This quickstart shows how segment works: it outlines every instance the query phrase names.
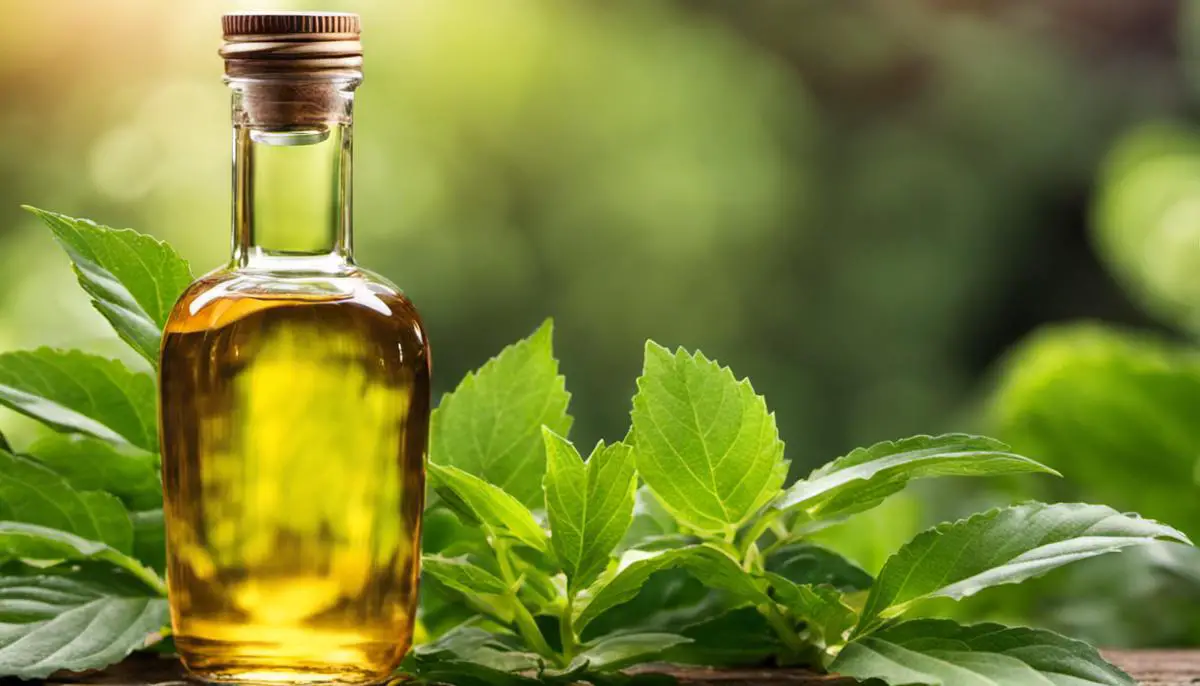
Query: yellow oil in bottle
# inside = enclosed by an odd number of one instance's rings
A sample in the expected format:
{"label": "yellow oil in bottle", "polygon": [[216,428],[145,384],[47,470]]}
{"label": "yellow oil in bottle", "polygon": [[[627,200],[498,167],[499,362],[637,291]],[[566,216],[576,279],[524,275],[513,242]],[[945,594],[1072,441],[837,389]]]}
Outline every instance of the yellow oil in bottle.
{"label": "yellow oil in bottle", "polygon": [[262,683],[369,682],[387,678],[409,648],[416,602],[423,467],[429,409],[429,360],[419,317],[403,295],[359,272],[315,279],[261,278],[229,270],[195,283],[178,303],[165,331],[161,370],[161,418],[170,593],[176,645],[190,672],[204,679]]}

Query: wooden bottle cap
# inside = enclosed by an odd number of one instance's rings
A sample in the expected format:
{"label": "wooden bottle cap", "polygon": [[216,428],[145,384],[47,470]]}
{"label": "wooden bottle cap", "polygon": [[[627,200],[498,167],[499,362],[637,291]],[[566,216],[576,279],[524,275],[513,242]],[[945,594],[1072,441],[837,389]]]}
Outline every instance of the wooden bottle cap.
{"label": "wooden bottle cap", "polygon": [[358,15],[346,13],[281,12],[228,13],[221,18],[225,42],[219,53],[225,59],[226,75],[232,77],[279,77],[334,76],[361,77],[362,62],[361,23]]}

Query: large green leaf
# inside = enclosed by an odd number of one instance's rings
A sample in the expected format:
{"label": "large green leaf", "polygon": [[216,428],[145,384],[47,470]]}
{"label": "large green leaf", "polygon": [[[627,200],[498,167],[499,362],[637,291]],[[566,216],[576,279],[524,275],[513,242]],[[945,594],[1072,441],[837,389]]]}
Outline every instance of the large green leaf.
{"label": "large green leaf", "polygon": [[586,668],[594,670],[608,671],[619,670],[634,664],[653,660],[669,649],[692,642],[688,637],[666,633],[629,633],[603,637],[585,646],[582,652],[573,659],[571,668]]}
{"label": "large green leaf", "polygon": [[1152,336],[1105,328],[1092,323],[1046,328],[1020,345],[1007,361],[991,403],[990,428],[1020,451],[1035,455],[1071,477],[1058,483],[1021,482],[1024,494],[1034,487],[1056,487],[1050,497],[1105,503],[1169,522],[1195,537],[1200,536],[1200,489],[1194,484],[1200,449],[1200,422],[1196,421],[1200,400],[1200,352],[1195,347]]}
{"label": "large green leaf", "polygon": [[62,431],[83,433],[114,442],[126,442],[150,451],[158,451],[155,383],[152,375],[132,372],[120,362],[76,351],[62,351],[40,348],[33,351],[20,351],[0,354],[0,403]]}
{"label": "large green leaf", "polygon": [[130,553],[132,546],[133,528],[125,508],[115,496],[99,491],[75,491],[60,475],[35,462],[0,450],[0,520],[34,524],[73,533],[81,537],[101,542],[123,553]]}
{"label": "large green leaf", "polygon": [[165,558],[166,552],[165,529],[162,509],[156,509],[130,513],[130,518],[133,524],[134,531],[133,550],[134,557],[143,564],[161,573],[165,573]]}
{"label": "large green leaf", "polygon": [[637,480],[632,449],[622,443],[606,446],[602,443],[595,448],[585,464],[571,442],[545,428],[545,438],[548,460],[544,484],[547,513],[552,531],[551,543],[573,591],[591,584],[607,566],[612,552],[627,531],[631,521]]}
{"label": "large green leaf", "polygon": [[402,670],[415,677],[419,683],[434,684],[454,684],[458,686],[538,686],[542,682],[516,673],[537,671],[542,665],[542,661],[537,655],[518,650],[500,636],[472,626],[460,626],[449,631],[435,641],[414,647],[402,666]]}
{"label": "large green leaf", "polygon": [[103,490],[120,497],[131,509],[142,510],[162,507],[162,484],[157,470],[158,456],[128,444],[115,444],[82,435],[52,434],[39,439],[25,451],[28,456],[47,466],[63,477],[73,487],[80,490]]}
{"label": "large green leaf", "polygon": [[449,506],[468,520],[477,522],[498,533],[508,535],[529,546],[544,552],[549,552],[549,543],[545,532],[527,508],[513,496],[501,489],[457,468],[430,463],[427,467],[431,485],[438,491]]}
{"label": "large green leaf", "polygon": [[885,618],[895,616],[917,600],[932,597],[962,598],[994,585],[1017,583],[1073,562],[1161,539],[1189,542],[1183,534],[1162,524],[1096,505],[1031,503],[991,511],[925,531],[904,546],[883,566],[865,605],[859,627],[860,634]]}
{"label": "large green leaf", "polygon": [[830,585],[845,592],[863,590],[871,586],[873,579],[866,571],[839,554],[827,548],[809,543],[795,543],[779,547],[765,561],[766,571],[778,574],[799,585]]}
{"label": "large green leaf", "polygon": [[543,502],[541,483],[546,461],[542,435],[543,424],[561,435],[566,435],[573,421],[566,411],[570,397],[552,351],[552,323],[548,320],[530,337],[508,347],[477,371],[468,375],[453,392],[445,395],[431,420],[431,461],[437,464],[456,467],[505,490],[528,508],[540,507]]}
{"label": "large green leaf", "polygon": [[0,520],[0,560],[19,559],[43,563],[51,563],[63,561],[94,561],[108,563],[127,571],[159,595],[166,596],[166,585],[154,571],[137,560],[103,543],[83,538],[71,533],[34,524]]}
{"label": "large green leaf", "polygon": [[693,641],[670,649],[663,660],[674,663],[696,664],[717,667],[724,666],[759,665],[772,656],[782,654],[786,649],[764,615],[753,607],[741,607],[718,614],[709,613],[706,617],[682,629],[679,633]]}
{"label": "large green leaf", "polygon": [[682,568],[709,587],[729,592],[737,600],[756,604],[770,601],[761,583],[747,572],[734,560],[723,552],[703,544],[648,554],[632,551],[625,554],[616,572],[603,576],[588,589],[577,609],[575,628],[581,634],[588,623],[610,608],[632,600],[651,576],[664,570]]}
{"label": "large green leaf", "polygon": [[799,510],[812,519],[830,518],[862,511],[876,506],[889,496],[901,490],[913,479],[944,476],[987,476],[1030,472],[1057,473],[1033,460],[1013,453],[1002,443],[990,438],[960,434],[936,436],[916,436],[896,441],[887,441],[853,451],[816,470],[808,477],[791,486],[777,503],[779,508]]}
{"label": "large green leaf", "polygon": [[502,580],[486,570],[472,563],[464,556],[456,558],[449,558],[438,555],[422,555],[422,572],[435,578],[446,586],[465,594],[490,594],[497,595],[506,593],[509,589]]}
{"label": "large green leaf", "polygon": [[1044,630],[1005,627],[997,624],[961,626],[951,620],[921,619],[897,624],[856,640],[845,647],[830,667],[831,671],[862,680],[881,679],[891,686],[999,686],[1137,686],[1133,679],[1105,661],[1095,649],[1084,643]]}
{"label": "large green leaf", "polygon": [[79,671],[104,667],[120,660],[133,651],[146,645],[149,636],[161,630],[169,621],[166,600],[146,592],[140,587],[103,584],[85,579],[82,574],[67,575],[47,574],[0,577],[0,673],[25,679],[40,679],[60,670]]}
{"label": "large green leaf", "polygon": [[725,533],[734,530],[777,495],[788,470],[773,416],[747,380],[737,381],[731,371],[697,353],[691,356],[681,349],[674,354],[652,342],[646,342],[644,369],[637,382],[638,391],[633,400],[631,441],[636,450],[638,472],[660,501],[688,526],[700,531]]}
{"label": "large green leaf", "polygon": [[94,306],[111,324],[119,336],[152,364],[157,365],[161,332],[175,302],[192,280],[189,266],[168,244],[129,229],[115,229],[48,211],[26,207],[48,225],[71,259],[80,284],[91,297]]}

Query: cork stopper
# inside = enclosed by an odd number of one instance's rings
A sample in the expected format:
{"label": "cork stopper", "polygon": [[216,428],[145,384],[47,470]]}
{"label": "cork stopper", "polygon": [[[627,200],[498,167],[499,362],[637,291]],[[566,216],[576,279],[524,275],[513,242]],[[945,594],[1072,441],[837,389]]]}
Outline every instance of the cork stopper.
{"label": "cork stopper", "polygon": [[362,52],[360,19],[356,14],[319,12],[251,12],[226,14],[222,18],[224,42],[219,54],[224,58],[226,78],[242,91],[241,123],[270,128],[308,127],[348,120],[347,89],[352,89],[362,78]]}

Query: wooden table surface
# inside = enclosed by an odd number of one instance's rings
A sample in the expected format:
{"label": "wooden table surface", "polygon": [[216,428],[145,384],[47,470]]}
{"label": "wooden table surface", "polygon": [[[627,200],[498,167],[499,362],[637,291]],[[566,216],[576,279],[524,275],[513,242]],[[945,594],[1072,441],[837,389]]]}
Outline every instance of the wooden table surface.
{"label": "wooden table surface", "polygon": [[[1105,656],[1134,676],[1142,686],[1200,686],[1200,651],[1108,651]],[[709,685],[718,686],[849,686],[854,681],[832,676],[817,676],[797,670],[713,670],[702,668],[661,668],[655,671],[669,671],[677,677],[681,684],[695,686]],[[184,686],[182,671],[175,660],[148,656],[138,656],[109,670],[82,678],[49,680],[46,684],[106,684],[112,686]],[[0,680],[7,686],[10,680]],[[13,684],[28,683],[12,681]]]}

